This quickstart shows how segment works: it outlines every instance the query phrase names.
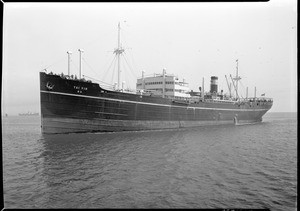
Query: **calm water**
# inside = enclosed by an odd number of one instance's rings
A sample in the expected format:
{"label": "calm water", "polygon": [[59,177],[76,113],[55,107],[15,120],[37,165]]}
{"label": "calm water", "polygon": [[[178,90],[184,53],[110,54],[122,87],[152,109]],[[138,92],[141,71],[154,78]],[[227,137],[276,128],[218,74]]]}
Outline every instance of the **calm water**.
{"label": "calm water", "polygon": [[2,123],[4,198],[5,208],[268,208],[272,210],[296,210],[297,190],[297,113],[268,113],[264,118],[263,123],[239,126],[213,126],[188,129],[148,132],[131,132],[113,133],[54,135],[42,136],[40,130],[40,117],[8,117],[2,119]]}

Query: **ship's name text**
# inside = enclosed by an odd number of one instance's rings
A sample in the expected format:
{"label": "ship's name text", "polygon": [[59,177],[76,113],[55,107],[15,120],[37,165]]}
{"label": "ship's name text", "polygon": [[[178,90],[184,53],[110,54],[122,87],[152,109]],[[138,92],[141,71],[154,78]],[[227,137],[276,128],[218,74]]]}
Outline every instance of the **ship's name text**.
{"label": "ship's name text", "polygon": [[77,93],[82,93],[83,90],[87,90],[87,87],[75,86],[74,85],[74,89],[77,90]]}

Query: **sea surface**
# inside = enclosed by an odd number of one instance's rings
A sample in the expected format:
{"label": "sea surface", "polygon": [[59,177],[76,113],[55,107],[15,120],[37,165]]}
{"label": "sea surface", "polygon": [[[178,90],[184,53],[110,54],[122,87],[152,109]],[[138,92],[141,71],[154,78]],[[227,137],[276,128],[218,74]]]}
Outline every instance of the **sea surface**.
{"label": "sea surface", "polygon": [[197,128],[168,130],[162,131],[72,134],[60,135],[41,135],[40,116],[16,116],[2,117],[3,184],[5,208],[229,208],[264,209],[288,211],[297,209],[297,113],[267,113],[264,117],[262,123],[237,126],[232,125],[224,126],[205,126]]}

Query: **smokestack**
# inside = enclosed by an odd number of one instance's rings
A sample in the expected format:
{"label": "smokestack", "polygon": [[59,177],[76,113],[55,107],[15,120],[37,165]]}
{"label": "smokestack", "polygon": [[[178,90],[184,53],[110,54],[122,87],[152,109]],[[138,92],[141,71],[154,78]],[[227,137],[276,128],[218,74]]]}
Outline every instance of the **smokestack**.
{"label": "smokestack", "polygon": [[215,93],[219,92],[218,91],[218,77],[214,76],[211,76],[211,80],[210,91],[212,93],[216,92]]}

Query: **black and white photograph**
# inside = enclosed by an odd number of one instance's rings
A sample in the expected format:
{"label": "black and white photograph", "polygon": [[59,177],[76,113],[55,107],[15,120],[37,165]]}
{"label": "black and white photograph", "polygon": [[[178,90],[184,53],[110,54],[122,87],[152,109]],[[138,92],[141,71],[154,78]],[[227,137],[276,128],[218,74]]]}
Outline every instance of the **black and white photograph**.
{"label": "black and white photograph", "polygon": [[203,209],[293,211],[297,209],[297,122],[298,84],[297,65],[297,0],[271,0],[251,2],[63,2],[9,2],[3,4],[2,96],[1,102],[3,194],[3,209]]}

